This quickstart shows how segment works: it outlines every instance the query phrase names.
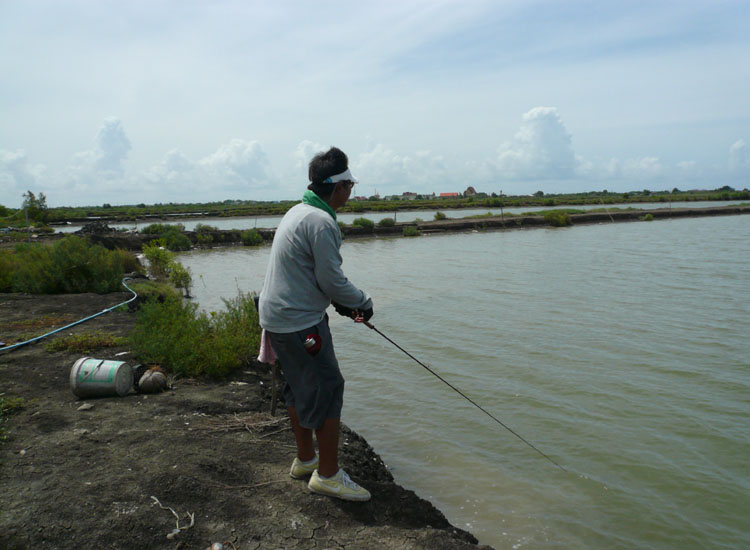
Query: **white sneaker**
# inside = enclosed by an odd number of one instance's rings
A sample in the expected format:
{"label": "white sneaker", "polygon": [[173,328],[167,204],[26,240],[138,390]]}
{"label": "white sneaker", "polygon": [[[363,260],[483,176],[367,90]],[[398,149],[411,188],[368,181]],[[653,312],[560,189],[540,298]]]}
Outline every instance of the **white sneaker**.
{"label": "white sneaker", "polygon": [[308,488],[311,492],[350,501],[366,501],[370,500],[371,496],[369,492],[350,479],[347,473],[341,468],[333,477],[327,478],[321,477],[316,469],[313,473],[308,484]]}
{"label": "white sneaker", "polygon": [[290,470],[290,476],[295,479],[302,479],[312,474],[317,468],[319,464],[319,458],[317,452],[314,458],[307,462],[300,461],[296,456]]}

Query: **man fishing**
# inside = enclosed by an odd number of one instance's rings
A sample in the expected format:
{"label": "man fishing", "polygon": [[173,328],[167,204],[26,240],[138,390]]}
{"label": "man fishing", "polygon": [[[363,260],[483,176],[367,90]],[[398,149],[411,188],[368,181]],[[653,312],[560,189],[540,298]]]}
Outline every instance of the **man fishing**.
{"label": "man fishing", "polygon": [[[308,175],[310,182],[301,202],[285,214],[276,231],[259,303],[260,324],[264,328],[279,359],[286,380],[284,395],[297,445],[297,455],[292,464],[290,475],[297,480],[311,476],[307,487],[313,492],[346,500],[365,501],[370,499],[370,493],[351,480],[345,471],[338,466],[338,447],[340,416],[343,402],[344,381],[334,351],[326,310],[332,303],[339,314],[368,322],[373,313],[371,298],[348,280],[342,271],[341,234],[334,213],[346,203],[357,180],[348,169],[348,158],[340,149],[332,147],[328,151],[319,153],[309,163]],[[314,451],[313,430],[317,439],[319,455]]]}

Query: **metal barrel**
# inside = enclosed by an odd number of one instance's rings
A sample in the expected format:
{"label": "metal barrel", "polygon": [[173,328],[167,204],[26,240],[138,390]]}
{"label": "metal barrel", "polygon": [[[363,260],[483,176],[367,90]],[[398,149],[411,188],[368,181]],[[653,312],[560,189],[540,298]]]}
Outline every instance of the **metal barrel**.
{"label": "metal barrel", "polygon": [[127,363],[121,361],[105,360],[87,357],[83,357],[75,362],[70,373],[70,384],[72,392],[79,398],[115,396],[124,396],[129,392],[133,384],[133,370]]}

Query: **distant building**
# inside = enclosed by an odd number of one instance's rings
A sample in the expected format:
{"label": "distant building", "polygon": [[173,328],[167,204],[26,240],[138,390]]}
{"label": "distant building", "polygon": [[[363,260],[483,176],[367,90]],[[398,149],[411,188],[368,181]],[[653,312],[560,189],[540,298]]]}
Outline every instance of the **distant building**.
{"label": "distant building", "polygon": [[409,192],[404,192],[402,195],[402,199],[407,200],[413,200],[417,198],[417,193]]}
{"label": "distant building", "polygon": [[356,201],[367,201],[368,199],[368,197],[362,196],[356,196],[352,199]]}
{"label": "distant building", "polygon": [[468,186],[464,193],[464,196],[469,197],[475,196],[477,193],[475,189],[471,186]]}
{"label": "distant building", "polygon": [[460,197],[460,194],[456,192],[449,192],[445,193],[440,193],[439,196],[441,198],[456,198]]}

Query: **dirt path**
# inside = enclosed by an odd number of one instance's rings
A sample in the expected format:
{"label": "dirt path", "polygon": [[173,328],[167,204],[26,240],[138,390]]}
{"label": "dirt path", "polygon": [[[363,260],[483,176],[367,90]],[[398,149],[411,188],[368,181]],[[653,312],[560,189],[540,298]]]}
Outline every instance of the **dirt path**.
{"label": "dirt path", "polygon": [[[175,389],[161,394],[78,400],[69,389],[69,372],[81,353],[47,351],[44,344],[57,336],[0,355],[0,395],[24,398],[25,407],[8,418],[8,438],[0,447],[0,548],[207,549],[214,541],[236,549],[312,548],[403,549],[478,549],[473,535],[451,526],[442,514],[429,503],[395,484],[383,463],[364,440],[344,427],[341,440],[342,465],[374,495],[369,503],[348,503],[310,494],[304,482],[292,480],[287,473],[295,452],[285,415],[270,416],[270,376],[262,365],[254,365],[221,384],[178,379]],[[0,294],[0,340],[8,343],[48,330],[34,325],[71,322],[126,300],[129,293],[102,295],[89,294],[44,297]],[[134,314],[115,311],[66,331],[74,333],[102,330],[126,336],[134,321]],[[99,349],[89,355],[105,360],[129,349],[125,346]],[[181,530],[174,538],[167,537],[175,528],[178,514]],[[134,364],[132,354],[116,357]],[[94,406],[81,411],[82,404]]]}

